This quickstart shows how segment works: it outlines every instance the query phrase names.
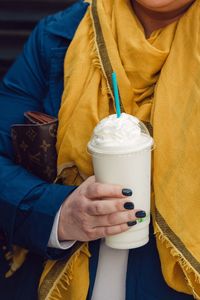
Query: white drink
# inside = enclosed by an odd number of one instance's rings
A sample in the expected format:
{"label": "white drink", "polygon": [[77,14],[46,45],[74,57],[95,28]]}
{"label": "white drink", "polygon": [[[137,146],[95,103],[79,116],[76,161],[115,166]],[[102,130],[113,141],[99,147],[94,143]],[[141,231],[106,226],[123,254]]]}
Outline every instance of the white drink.
{"label": "white drink", "polygon": [[132,197],[128,197],[128,201],[132,201],[136,209],[140,209],[146,211],[146,217],[138,220],[136,225],[132,227],[126,232],[111,236],[106,237],[106,244],[112,248],[121,249],[127,249],[136,248],[144,245],[148,242],[149,238],[150,206],[150,196],[151,160],[151,153],[153,142],[146,127],[136,118],[130,115],[122,113],[119,119],[116,115],[111,115],[107,118],[103,119],[96,127],[90,142],[88,145],[88,149],[92,156],[94,171],[97,182],[115,184],[119,184],[126,188],[132,189],[133,193]]}

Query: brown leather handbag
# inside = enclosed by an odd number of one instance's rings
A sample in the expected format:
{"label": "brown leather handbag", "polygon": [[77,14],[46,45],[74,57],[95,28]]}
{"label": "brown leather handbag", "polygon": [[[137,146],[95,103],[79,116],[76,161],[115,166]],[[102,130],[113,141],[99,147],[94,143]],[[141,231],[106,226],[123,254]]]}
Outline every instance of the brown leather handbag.
{"label": "brown leather handbag", "polygon": [[15,161],[29,171],[35,175],[48,182],[52,182],[55,180],[57,171],[56,166],[57,157],[56,148],[56,136],[57,132],[58,122],[57,118],[51,116],[43,113],[37,112],[27,112],[24,114],[25,120],[25,124],[14,124],[11,128],[11,134],[15,157]]}

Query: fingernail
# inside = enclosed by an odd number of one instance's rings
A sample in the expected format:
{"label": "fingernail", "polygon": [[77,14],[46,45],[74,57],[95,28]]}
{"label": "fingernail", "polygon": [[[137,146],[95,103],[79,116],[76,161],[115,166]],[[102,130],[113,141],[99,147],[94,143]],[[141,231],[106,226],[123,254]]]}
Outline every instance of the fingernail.
{"label": "fingernail", "polygon": [[136,217],[138,218],[142,218],[146,217],[146,212],[144,211],[137,211],[135,214]]}
{"label": "fingernail", "polygon": [[127,221],[127,225],[130,227],[133,226],[137,224],[137,221],[130,221],[128,223]]}
{"label": "fingernail", "polygon": [[125,188],[123,189],[122,190],[122,194],[125,196],[132,196],[132,190],[130,189]]}
{"label": "fingernail", "polygon": [[124,208],[128,210],[130,210],[134,209],[134,204],[131,202],[127,202],[124,204]]}

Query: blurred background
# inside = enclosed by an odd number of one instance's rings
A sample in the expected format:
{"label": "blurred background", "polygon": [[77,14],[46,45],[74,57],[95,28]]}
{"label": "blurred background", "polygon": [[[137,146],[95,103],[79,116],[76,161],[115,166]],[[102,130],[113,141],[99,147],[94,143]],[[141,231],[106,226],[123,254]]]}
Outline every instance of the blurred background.
{"label": "blurred background", "polygon": [[21,52],[23,45],[36,23],[44,16],[64,9],[68,6],[77,1],[78,0],[0,0],[0,79],[1,79],[18,54]]}

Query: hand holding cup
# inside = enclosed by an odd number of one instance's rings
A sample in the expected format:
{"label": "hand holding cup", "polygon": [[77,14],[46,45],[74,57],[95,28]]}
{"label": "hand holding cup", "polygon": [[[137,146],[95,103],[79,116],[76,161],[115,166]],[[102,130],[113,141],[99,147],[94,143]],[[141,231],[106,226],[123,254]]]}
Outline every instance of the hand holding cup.
{"label": "hand holding cup", "polygon": [[145,212],[138,209],[134,209],[134,203],[128,199],[133,195],[131,190],[120,185],[99,183],[95,182],[95,177],[91,176],[74,191],[64,202],[61,209],[58,232],[59,240],[71,240],[86,241],[95,240],[103,237],[115,235],[127,231],[132,226],[136,224],[136,220],[141,216],[145,216]]}

